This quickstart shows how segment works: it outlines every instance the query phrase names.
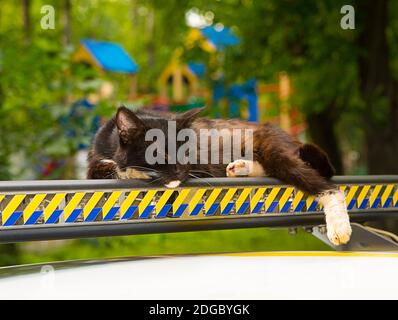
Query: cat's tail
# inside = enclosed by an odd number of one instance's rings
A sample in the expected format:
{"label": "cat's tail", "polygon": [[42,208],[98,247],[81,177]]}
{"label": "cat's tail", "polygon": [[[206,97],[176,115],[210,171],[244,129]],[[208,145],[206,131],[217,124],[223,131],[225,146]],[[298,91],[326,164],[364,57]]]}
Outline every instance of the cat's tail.
{"label": "cat's tail", "polygon": [[299,149],[299,156],[301,160],[302,160],[312,168],[316,170],[322,177],[329,179],[335,174],[335,170],[329,159],[328,154],[319,147],[310,143],[302,144]]}

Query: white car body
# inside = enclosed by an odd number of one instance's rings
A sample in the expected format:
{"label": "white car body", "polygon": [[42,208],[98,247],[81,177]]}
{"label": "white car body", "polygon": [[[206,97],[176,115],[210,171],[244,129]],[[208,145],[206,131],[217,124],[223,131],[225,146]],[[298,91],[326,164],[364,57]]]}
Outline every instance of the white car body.
{"label": "white car body", "polygon": [[170,256],[114,260],[58,263],[0,268],[0,299],[189,299],[398,299],[398,253],[350,253],[328,252],[261,252],[254,253],[184,256]]}

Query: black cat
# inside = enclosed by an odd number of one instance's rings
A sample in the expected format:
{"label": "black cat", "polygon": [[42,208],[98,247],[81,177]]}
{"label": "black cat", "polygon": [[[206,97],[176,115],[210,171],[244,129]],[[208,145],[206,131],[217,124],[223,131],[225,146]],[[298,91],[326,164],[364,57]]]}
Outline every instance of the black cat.
{"label": "black cat", "polygon": [[[230,120],[198,118],[201,109],[196,109],[180,114],[139,111],[134,112],[124,107],[119,107],[115,117],[108,121],[97,133],[89,154],[88,179],[130,178],[147,179],[155,179],[170,188],[174,188],[190,177],[215,177],[272,176],[305,192],[316,196],[324,208],[328,230],[328,238],[335,244],[345,243],[350,239],[351,231],[344,196],[330,180],[334,170],[326,153],[315,145],[301,143],[277,127],[269,124],[256,124],[238,120]],[[230,157],[231,161],[225,164],[220,157],[219,162],[210,161],[211,155],[217,151],[219,155],[225,155],[227,151],[224,144],[207,144],[206,151],[199,142],[209,138],[215,132],[222,132],[223,139],[237,129],[242,130],[252,130],[252,156],[250,160]],[[199,138],[190,145],[196,151],[193,156],[196,161],[182,162],[180,158],[176,159],[175,151],[188,145],[176,138],[187,130],[192,130]],[[159,141],[146,139],[146,135],[152,128],[164,136],[163,146]],[[148,150],[156,143],[160,144],[153,154],[162,161],[154,162],[148,160]],[[204,138],[202,132],[211,129],[216,129]],[[208,158],[201,156],[205,150]],[[244,139],[240,148],[245,149]],[[174,127],[170,127],[170,123],[174,123]],[[175,132],[171,132],[171,128],[175,128]]]}

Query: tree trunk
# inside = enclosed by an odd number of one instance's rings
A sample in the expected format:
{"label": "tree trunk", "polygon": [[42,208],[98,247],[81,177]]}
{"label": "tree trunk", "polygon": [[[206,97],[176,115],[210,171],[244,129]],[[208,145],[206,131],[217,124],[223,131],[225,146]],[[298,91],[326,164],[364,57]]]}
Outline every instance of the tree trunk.
{"label": "tree trunk", "polygon": [[155,20],[155,9],[152,7],[150,7],[147,18],[146,32],[148,41],[147,42],[148,65],[149,70],[153,70],[156,61],[155,60],[155,55],[156,55],[154,42],[153,40],[154,36]]}
{"label": "tree trunk", "polygon": [[22,1],[23,19],[23,26],[25,41],[26,43],[30,43],[31,37],[31,18],[30,14],[31,2],[30,0],[24,0]]}
{"label": "tree trunk", "polygon": [[308,130],[310,135],[313,142],[321,147],[328,154],[331,161],[336,170],[336,174],[343,174],[342,157],[341,151],[339,147],[337,138],[335,132],[335,124],[337,120],[335,115],[333,114],[335,109],[334,105],[330,105],[332,106],[327,106],[324,110],[318,113],[314,114],[307,115]]}
{"label": "tree trunk", "polygon": [[397,85],[392,76],[390,67],[389,50],[386,33],[388,21],[388,0],[382,0],[374,1],[372,0],[359,0],[357,7],[357,16],[359,16],[360,35],[358,41],[361,54],[359,58],[359,65],[360,87],[361,93],[365,106],[365,110],[363,114],[365,135],[367,151],[367,156],[368,170],[370,174],[394,174],[398,173],[398,165],[396,164],[398,157],[398,112]]}
{"label": "tree trunk", "polygon": [[64,4],[63,23],[63,45],[66,46],[70,44],[71,42],[71,0],[64,0]]}

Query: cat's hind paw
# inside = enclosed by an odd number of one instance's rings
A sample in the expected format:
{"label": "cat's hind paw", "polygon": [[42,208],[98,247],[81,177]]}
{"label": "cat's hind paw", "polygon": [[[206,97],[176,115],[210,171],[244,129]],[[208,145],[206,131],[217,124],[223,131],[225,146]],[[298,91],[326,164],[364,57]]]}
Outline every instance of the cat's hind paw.
{"label": "cat's hind paw", "polygon": [[327,234],[329,241],[335,245],[340,245],[348,243],[350,239],[352,231],[349,221],[346,217],[340,216],[334,216],[329,219],[329,223],[327,225]]}
{"label": "cat's hind paw", "polygon": [[336,190],[331,190],[324,193],[318,198],[319,202],[323,205],[325,214],[326,221],[327,233],[328,238],[332,244],[336,245],[340,245],[348,243],[350,239],[352,231],[350,224],[349,217],[346,206],[345,201],[345,197],[343,192]]}

